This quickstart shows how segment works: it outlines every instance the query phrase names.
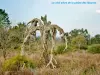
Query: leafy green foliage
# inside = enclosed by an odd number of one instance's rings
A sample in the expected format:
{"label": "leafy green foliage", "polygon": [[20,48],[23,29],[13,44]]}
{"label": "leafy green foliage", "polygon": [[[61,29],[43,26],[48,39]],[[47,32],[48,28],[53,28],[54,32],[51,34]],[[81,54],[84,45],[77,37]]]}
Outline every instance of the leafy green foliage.
{"label": "leafy green foliage", "polygon": [[80,35],[84,36],[86,40],[88,45],[90,44],[90,34],[89,34],[87,29],[82,29],[84,28],[80,29],[74,29],[69,32],[70,33],[65,33],[66,37],[67,35],[68,40],[68,44],[71,44],[72,39]]}
{"label": "leafy green foliage", "polygon": [[91,44],[100,44],[100,34],[99,34],[95,35],[95,36],[91,38]]}
{"label": "leafy green foliage", "polygon": [[95,53],[100,53],[100,44],[94,44],[88,47],[88,52]]}
{"label": "leafy green foliage", "polygon": [[10,29],[9,28],[10,39],[10,43],[11,43],[10,47],[14,49],[17,48],[19,48],[20,44],[23,42],[24,36],[26,34],[24,34],[26,26],[26,24],[24,23],[18,23],[18,25],[13,27]]}
{"label": "leafy green foliage", "polygon": [[56,51],[55,49],[54,54],[61,54],[66,52],[64,50],[66,46],[64,44],[60,44],[62,45],[57,46]]}
{"label": "leafy green foliage", "polygon": [[0,27],[6,27],[10,26],[10,21],[8,15],[5,11],[6,10],[0,9]]}
{"label": "leafy green foliage", "polygon": [[85,48],[87,46],[87,42],[84,36],[80,35],[78,35],[78,36],[72,39],[71,44],[73,47],[73,48],[78,49]]}
{"label": "leafy green foliage", "polygon": [[35,66],[33,62],[24,56],[16,55],[18,56],[12,57],[12,58],[5,61],[3,65],[3,71],[16,71],[20,70],[23,66],[24,64],[24,67],[29,68],[33,68],[31,69],[35,68]]}
{"label": "leafy green foliage", "polygon": [[69,32],[71,36],[75,37],[79,35],[83,35],[84,37],[88,35],[88,33],[87,29],[82,29],[84,28],[80,29],[76,29],[72,30]]}

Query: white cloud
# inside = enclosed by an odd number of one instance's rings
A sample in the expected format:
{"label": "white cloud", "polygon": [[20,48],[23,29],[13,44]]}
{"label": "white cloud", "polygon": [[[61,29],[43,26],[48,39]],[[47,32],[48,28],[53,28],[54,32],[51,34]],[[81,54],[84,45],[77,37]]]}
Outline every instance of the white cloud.
{"label": "white cloud", "polygon": [[100,13],[100,10],[96,10],[96,13]]}

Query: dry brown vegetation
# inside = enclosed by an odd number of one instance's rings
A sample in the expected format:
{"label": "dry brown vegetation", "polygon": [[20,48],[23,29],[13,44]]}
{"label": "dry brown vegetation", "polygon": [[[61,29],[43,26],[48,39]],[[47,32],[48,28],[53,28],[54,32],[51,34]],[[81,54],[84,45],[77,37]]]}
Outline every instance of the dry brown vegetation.
{"label": "dry brown vegetation", "polygon": [[98,54],[93,54],[95,55],[83,52],[75,52],[73,53],[69,53],[61,55],[57,55],[56,57],[59,62],[58,67],[59,68],[54,69],[46,68],[44,67],[36,69],[36,74],[39,75],[100,75],[100,55]]}
{"label": "dry brown vegetation", "polygon": [[[57,60],[58,64],[57,63],[57,68],[54,69],[46,68],[44,62],[43,64],[43,60],[42,62],[40,58],[41,56],[41,50],[40,52],[38,51],[37,51],[33,53],[29,52],[27,53],[27,57],[28,57],[33,60],[36,64],[37,67],[35,68],[33,72],[34,74],[33,74],[32,74],[30,70],[25,70],[21,72],[15,72],[17,73],[13,72],[15,73],[12,72],[12,74],[5,74],[8,75],[32,75],[36,74],[34,75],[100,75],[100,54],[92,54],[88,53],[85,51],[67,52],[69,53],[60,54],[55,56]],[[1,74],[1,71],[2,67],[1,67],[3,62],[3,58],[1,56],[0,59],[0,74],[2,75],[4,74]],[[14,53],[15,53],[15,55],[17,54],[15,50],[15,52],[12,53],[11,51],[10,54],[11,55],[13,56],[11,56],[7,55],[10,57],[14,56]]]}

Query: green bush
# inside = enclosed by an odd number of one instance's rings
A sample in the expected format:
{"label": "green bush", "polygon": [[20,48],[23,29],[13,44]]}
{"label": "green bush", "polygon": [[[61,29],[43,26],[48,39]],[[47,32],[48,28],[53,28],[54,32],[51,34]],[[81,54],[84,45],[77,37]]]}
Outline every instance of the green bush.
{"label": "green bush", "polygon": [[86,49],[87,43],[86,39],[83,35],[79,35],[75,37],[74,37],[71,42],[71,47],[72,45],[73,49]]}
{"label": "green bush", "polygon": [[63,44],[58,46],[57,45],[56,51],[55,49],[54,54],[61,54],[65,52],[64,50],[66,46]]}
{"label": "green bush", "polygon": [[18,56],[12,57],[12,58],[5,61],[3,65],[3,71],[17,71],[21,69],[24,64],[24,68],[33,68],[31,69],[35,68],[35,66],[33,62],[24,56],[16,55]]}
{"label": "green bush", "polygon": [[100,44],[94,44],[88,47],[88,52],[95,53],[100,53]]}

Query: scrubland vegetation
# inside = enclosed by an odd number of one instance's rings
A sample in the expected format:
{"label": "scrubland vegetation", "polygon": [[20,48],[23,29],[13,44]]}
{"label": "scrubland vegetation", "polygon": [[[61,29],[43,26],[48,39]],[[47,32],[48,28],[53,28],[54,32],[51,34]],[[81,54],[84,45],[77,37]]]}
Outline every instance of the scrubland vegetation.
{"label": "scrubland vegetation", "polygon": [[[11,26],[11,21],[10,23],[8,15],[4,10],[0,9],[0,75],[100,75],[100,34],[98,34],[93,37],[92,38],[87,29],[74,29],[69,32],[66,32],[65,35],[67,36],[68,42],[68,48],[64,50],[65,46],[65,42],[64,42],[63,38],[57,38],[56,40],[56,44],[55,48],[53,52],[55,59],[56,57],[57,63],[56,68],[52,69],[50,67],[46,67],[45,61],[42,55],[43,50],[41,42],[40,36],[37,37],[35,42],[33,39],[32,39],[28,41],[25,44],[25,56],[22,56],[20,55],[21,47],[22,44],[25,36],[25,31],[27,26],[26,23],[22,22],[19,23],[15,26]],[[49,50],[51,47],[51,42],[49,38],[48,44]],[[48,18],[44,19],[42,17],[44,24],[47,19]]]}

